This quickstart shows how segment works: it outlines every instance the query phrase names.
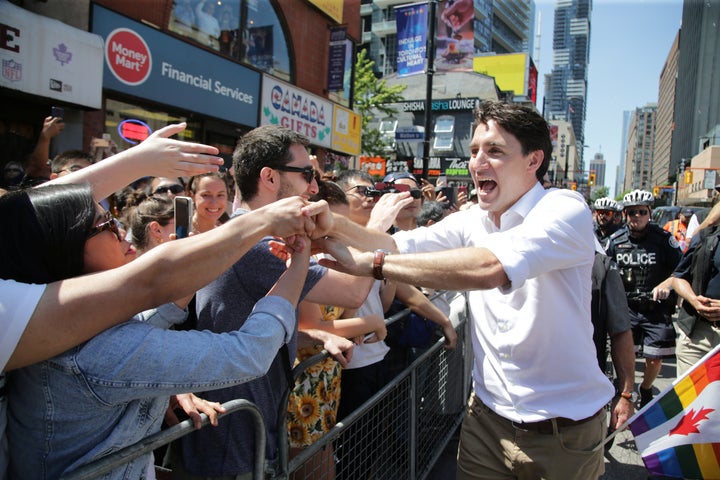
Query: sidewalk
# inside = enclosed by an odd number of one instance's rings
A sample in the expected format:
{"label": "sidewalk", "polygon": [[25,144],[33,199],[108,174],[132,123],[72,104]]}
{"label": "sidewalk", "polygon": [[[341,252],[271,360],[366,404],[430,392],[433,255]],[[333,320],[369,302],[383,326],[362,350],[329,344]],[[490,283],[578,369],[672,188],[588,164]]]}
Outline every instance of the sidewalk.
{"label": "sidewalk", "polygon": [[[616,436],[612,448],[605,454],[605,465],[606,471],[600,480],[645,480],[648,476],[640,456],[637,451],[630,431],[623,431]],[[456,456],[459,434],[458,430],[440,456],[427,478],[429,480],[454,480],[456,469]],[[655,382],[655,390],[656,394],[668,387],[675,379],[676,366],[674,358],[664,360],[661,371]],[[636,385],[642,380],[642,373],[644,366],[644,359],[636,359]]]}

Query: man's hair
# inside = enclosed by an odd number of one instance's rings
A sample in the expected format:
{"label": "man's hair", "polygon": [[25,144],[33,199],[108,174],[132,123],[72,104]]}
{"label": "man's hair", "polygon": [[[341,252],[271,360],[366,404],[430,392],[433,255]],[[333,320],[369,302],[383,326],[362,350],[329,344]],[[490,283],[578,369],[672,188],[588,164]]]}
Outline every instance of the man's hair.
{"label": "man's hair", "polygon": [[89,154],[81,150],[68,150],[56,155],[51,162],[51,169],[52,173],[57,174],[61,172],[75,161],[79,160],[87,162],[89,164],[93,164],[93,157]]}
{"label": "man's hair", "polygon": [[258,194],[258,182],[262,168],[266,167],[275,168],[289,164],[293,159],[289,150],[291,146],[297,144],[305,147],[310,144],[306,137],[289,129],[275,125],[265,125],[252,130],[239,139],[233,155],[233,165],[235,182],[243,200],[251,200]]}
{"label": "man's hair", "polygon": [[541,165],[536,171],[536,178],[541,182],[548,169],[552,153],[552,145],[548,125],[545,119],[533,109],[521,105],[490,101],[486,101],[474,110],[474,120],[472,128],[473,134],[480,124],[486,124],[493,119],[497,124],[517,138],[521,145],[523,155],[527,155],[536,150],[541,150],[544,155]]}
{"label": "man's hair", "polygon": [[427,226],[430,220],[437,222],[443,219],[445,207],[441,202],[433,201],[424,201],[416,217],[417,225],[420,226]]}
{"label": "man's hair", "polygon": [[339,175],[336,182],[341,188],[345,191],[354,186],[357,181],[363,181],[368,182],[372,185],[374,185],[373,179],[371,175],[365,171],[355,170],[343,170]]}

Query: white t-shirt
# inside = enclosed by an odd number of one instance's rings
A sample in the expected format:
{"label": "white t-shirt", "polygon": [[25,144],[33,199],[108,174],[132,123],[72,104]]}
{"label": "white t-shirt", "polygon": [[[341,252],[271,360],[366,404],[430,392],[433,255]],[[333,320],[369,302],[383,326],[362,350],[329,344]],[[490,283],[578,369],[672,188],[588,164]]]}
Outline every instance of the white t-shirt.
{"label": "white t-shirt", "polygon": [[698,227],[700,223],[696,214],[693,214],[690,219],[685,233],[686,241],[688,245],[691,239]]}
{"label": "white t-shirt", "polygon": [[[364,367],[382,361],[389,350],[389,348],[383,340],[371,343],[363,343],[354,347],[352,357],[349,363],[344,369],[352,369]],[[384,317],[384,313],[380,296],[380,286],[382,282],[376,279],[365,301],[355,314],[359,317],[374,314]]]}
{"label": "white t-shirt", "polygon": [[[46,285],[21,284],[11,280],[0,280],[0,370],[4,369],[11,355],[14,351],[45,289]],[[0,480],[5,480],[8,462],[8,447],[5,433],[7,422],[6,414],[7,410],[7,399],[5,394],[0,396]],[[0,389],[5,389],[5,377],[0,372]]]}
{"label": "white t-shirt", "polygon": [[557,417],[579,420],[596,413],[614,395],[614,388],[597,364],[590,317],[591,273],[595,250],[591,214],[583,198],[574,191],[553,189],[546,191],[538,183],[501,216],[501,228],[496,227],[486,212],[477,207],[455,213],[434,225],[392,235],[401,253],[427,252],[467,247],[486,247],[497,257],[511,283],[507,287],[472,291],[468,293],[474,354],[473,375],[474,391],[480,400],[499,415],[514,421],[532,422]]}
{"label": "white t-shirt", "polygon": [[11,355],[14,351],[25,328],[37,305],[46,285],[21,284],[11,280],[0,280],[0,370],[4,369]]}

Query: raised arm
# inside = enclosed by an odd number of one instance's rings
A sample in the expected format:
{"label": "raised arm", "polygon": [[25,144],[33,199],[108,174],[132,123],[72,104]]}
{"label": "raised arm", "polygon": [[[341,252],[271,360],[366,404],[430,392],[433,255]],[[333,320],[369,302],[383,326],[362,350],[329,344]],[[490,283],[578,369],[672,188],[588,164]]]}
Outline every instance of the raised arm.
{"label": "raised arm", "polygon": [[48,183],[88,183],[92,185],[95,198],[100,200],[140,178],[146,176],[173,177],[190,176],[218,170],[219,166],[223,164],[222,158],[217,157],[218,149],[211,146],[171,139],[169,137],[183,131],[186,127],[185,123],[170,125],[156,131],[142,143],[90,166],[54,180]]}
{"label": "raised arm", "polygon": [[42,129],[35,147],[25,167],[26,175],[30,177],[40,177],[49,178],[51,172],[48,164],[50,147],[51,140],[64,130],[65,124],[62,118],[58,117],[48,116],[44,120]]}
{"label": "raised arm", "polygon": [[120,268],[65,280],[48,285],[5,368],[11,370],[49,358],[85,341],[109,327],[122,322],[139,312],[190,294],[208,283],[232,266],[244,253],[264,236],[271,235],[290,238],[292,244],[294,234],[311,234],[315,228],[315,222],[330,214],[325,202],[310,204],[299,197],[291,197],[233,219],[222,226],[199,235],[158,246],[136,260]]}
{"label": "raised arm", "polygon": [[[391,254],[386,256],[382,270],[384,277],[392,281],[436,289],[449,290],[489,289],[507,285],[509,280],[498,258],[488,248],[476,247],[466,247],[464,248],[427,253],[407,254]],[[360,252],[348,249],[338,241],[327,240],[326,244],[327,250],[337,261],[322,259],[319,263],[328,267],[357,276],[372,276],[374,252]]]}

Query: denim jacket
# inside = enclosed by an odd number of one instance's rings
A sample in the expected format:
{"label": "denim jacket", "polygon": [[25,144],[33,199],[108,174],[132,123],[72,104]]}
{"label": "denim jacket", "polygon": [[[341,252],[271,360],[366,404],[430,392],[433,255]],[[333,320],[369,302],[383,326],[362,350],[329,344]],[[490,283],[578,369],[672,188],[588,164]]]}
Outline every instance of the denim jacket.
{"label": "denim jacket", "polygon": [[[45,362],[13,371],[9,375],[9,411],[8,425],[10,449],[9,478],[36,479],[54,479],[100,457],[136,442],[160,429],[170,395],[221,388],[245,382],[265,374],[280,347],[293,336],[296,318],[294,306],[281,297],[269,296],[259,301],[241,330],[219,334],[203,331],[174,331],[161,329],[153,325],[174,323],[172,309],[158,309],[135,316],[129,321],[105,331],[84,344]],[[132,461],[101,478],[107,479],[144,479],[150,460],[149,454]],[[186,314],[176,307],[176,319]]]}

